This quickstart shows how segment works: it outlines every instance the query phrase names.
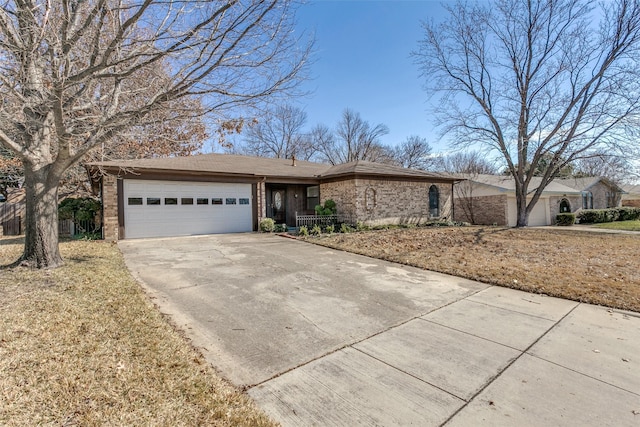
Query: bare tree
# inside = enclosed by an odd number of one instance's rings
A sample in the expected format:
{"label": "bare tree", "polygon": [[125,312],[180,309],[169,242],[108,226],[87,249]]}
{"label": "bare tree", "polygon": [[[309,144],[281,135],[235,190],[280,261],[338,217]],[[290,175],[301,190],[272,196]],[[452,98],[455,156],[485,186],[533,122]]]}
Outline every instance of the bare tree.
{"label": "bare tree", "polygon": [[601,153],[600,155],[585,159],[578,160],[574,165],[574,176],[579,177],[597,176],[604,177],[615,183],[620,184],[626,181],[631,182],[638,178],[638,173],[635,169],[631,161],[621,153],[620,154],[608,153]]}
{"label": "bare tree", "polygon": [[[295,86],[306,61],[309,45],[300,46],[294,35],[292,2],[285,0],[236,0],[224,2],[209,0],[180,1],[176,0],[5,0],[0,12],[0,90],[3,100],[0,110],[0,142],[23,161],[27,196],[24,261],[39,267],[54,267],[63,263],[58,249],[57,206],[59,182],[67,170],[95,148],[110,143],[119,135],[135,127],[142,127],[158,119],[158,113],[171,107],[171,101],[192,96],[203,96],[205,113],[222,118],[228,109],[238,105],[248,106],[274,94],[285,92]],[[186,116],[195,112],[181,110],[166,116]]]}
{"label": "bare tree", "polygon": [[280,105],[265,112],[259,120],[253,125],[248,127],[246,131],[244,153],[264,157],[287,158],[295,157],[302,160],[308,160],[312,158],[316,151],[310,137],[304,133],[303,129],[307,119],[307,114],[300,108],[290,105]]}
{"label": "bare tree", "polygon": [[466,174],[476,176],[482,174],[487,174],[492,175],[498,173],[498,169],[494,163],[486,158],[480,151],[462,151],[453,153],[442,158],[442,167],[446,172],[454,174]]}
{"label": "bare tree", "polygon": [[459,151],[441,158],[441,166],[443,170],[451,174],[456,174],[466,179],[454,185],[454,196],[456,199],[456,208],[461,210],[468,222],[474,224],[476,219],[474,213],[474,204],[478,185],[476,182],[479,176],[484,174],[493,175],[498,173],[498,169],[494,163],[489,160],[479,151]]}
{"label": "bare tree", "polygon": [[432,148],[425,138],[415,135],[410,136],[393,150],[393,156],[397,164],[403,167],[416,169],[427,170],[433,169],[437,167],[437,162],[435,158],[431,156],[432,152]]}
{"label": "bare tree", "polygon": [[330,159],[334,158],[331,157],[336,145],[336,140],[333,131],[327,126],[323,124],[318,124],[313,127],[307,136],[313,146],[317,151],[321,160],[331,163]]}
{"label": "bare tree", "polygon": [[7,198],[11,188],[19,188],[24,180],[23,168],[20,159],[7,150],[0,146],[0,194]]}
{"label": "bare tree", "polygon": [[[488,3],[457,3],[447,8],[451,16],[442,24],[424,23],[425,36],[415,57],[420,66],[430,94],[442,93],[435,111],[445,133],[451,131],[459,145],[479,143],[500,153],[515,181],[517,201],[517,226],[527,226],[529,214],[545,188],[567,164],[624,146],[629,153],[635,147],[629,132],[638,122],[640,111],[640,0],[616,0],[603,3],[595,10],[592,2],[584,0],[496,0]],[[531,179],[541,159],[549,159],[540,184],[535,190],[529,191]],[[593,20],[596,16],[602,17],[598,23]]]}
{"label": "bare tree", "polygon": [[[362,119],[359,113],[349,109],[345,109],[333,135],[329,138],[326,126],[321,125],[315,129],[316,136],[314,139],[318,145],[318,149],[322,158],[333,165],[360,160],[383,162],[392,162],[392,156],[388,148],[380,142],[380,138],[389,132],[388,128],[383,124],[372,126],[366,121]],[[319,141],[316,137],[323,136]]]}

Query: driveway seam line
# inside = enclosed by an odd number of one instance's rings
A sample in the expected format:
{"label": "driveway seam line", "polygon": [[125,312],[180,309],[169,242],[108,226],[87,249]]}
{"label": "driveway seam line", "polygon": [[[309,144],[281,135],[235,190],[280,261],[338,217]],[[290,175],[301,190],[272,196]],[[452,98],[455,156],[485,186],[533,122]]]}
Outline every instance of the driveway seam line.
{"label": "driveway seam line", "polygon": [[500,342],[484,337],[462,330],[443,324],[434,321],[429,319],[421,318],[418,320],[420,320],[442,327],[458,332],[489,342],[499,345],[506,348],[514,350],[520,353],[524,352],[525,350],[520,349]]}
{"label": "driveway seam line", "polygon": [[[477,304],[482,304],[491,307],[506,310],[511,312],[520,314],[539,319],[555,322],[556,320],[551,318],[535,315],[526,312],[504,307],[496,304],[496,305],[482,301],[478,301],[471,299],[465,298],[470,302]],[[572,300],[576,305],[580,303]],[[522,299],[526,301],[531,302],[528,300]],[[497,284],[493,286],[498,287]],[[519,292],[524,292],[523,290]],[[474,296],[475,294],[470,296]],[[571,300],[566,300],[569,301]]]}
{"label": "driveway seam line", "polygon": [[[390,326],[385,329],[358,340],[347,343],[340,347],[327,352],[286,370],[278,373],[257,383],[245,385],[242,389],[249,390],[266,383],[292,371],[305,366],[318,360],[349,347],[356,349],[353,346],[384,333],[404,325],[412,321],[420,319],[424,316],[462,300],[468,298],[469,295],[467,295],[441,306],[417,315],[406,320]],[[478,290],[471,295],[472,295],[483,290]]]}
{"label": "driveway seam line", "polygon": [[579,303],[572,308],[563,316],[559,320],[553,324],[531,344],[523,351],[500,370],[486,383],[459,408],[447,419],[439,426],[444,426],[448,423],[473,401],[487,388],[497,380],[508,369],[525,354],[529,355],[528,351],[560,323],[581,305],[583,303]]}
{"label": "driveway seam line", "polygon": [[526,352],[529,356],[537,359],[554,365],[559,367],[570,371],[585,377],[595,380],[599,382],[618,389],[622,391],[630,393],[635,395],[640,396],[640,393],[635,392],[621,387],[590,375],[576,370],[563,365],[557,362],[552,361],[540,356]]}
{"label": "driveway seam line", "polygon": [[433,387],[448,394],[453,397],[461,401],[467,403],[466,399],[455,394],[443,388],[429,382],[421,378],[387,362],[361,349],[354,347],[350,347],[353,349],[393,369],[417,380],[423,383]]}

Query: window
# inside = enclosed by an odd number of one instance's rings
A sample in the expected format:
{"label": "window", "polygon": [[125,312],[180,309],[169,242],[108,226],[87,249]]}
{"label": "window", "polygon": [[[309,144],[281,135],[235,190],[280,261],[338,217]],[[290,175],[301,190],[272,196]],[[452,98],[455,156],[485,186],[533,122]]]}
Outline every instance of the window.
{"label": "window", "polygon": [[223,203],[223,202],[222,198],[212,198],[212,205],[222,205]]}
{"label": "window", "polygon": [[141,197],[132,197],[128,198],[128,205],[143,205],[143,198]]}
{"label": "window", "polygon": [[571,211],[571,207],[569,201],[566,199],[562,199],[560,203],[559,213],[570,213]]}
{"label": "window", "polygon": [[236,198],[226,198],[225,203],[227,205],[236,205]]}
{"label": "window", "polygon": [[429,188],[429,213],[430,217],[440,217],[439,208],[439,191],[437,186],[433,185]]}
{"label": "window", "polygon": [[585,209],[593,209],[593,196],[591,192],[585,191],[583,192],[582,193],[582,208]]}
{"label": "window", "polygon": [[249,205],[250,203],[249,198],[240,198],[239,200],[239,204],[242,205]]}
{"label": "window", "polygon": [[312,186],[306,188],[306,208],[309,210],[314,210],[316,205],[320,204],[319,193],[319,186]]}
{"label": "window", "polygon": [[177,205],[178,203],[178,199],[176,198],[165,198],[164,200],[164,204],[167,205]]}
{"label": "window", "polygon": [[161,199],[158,197],[148,197],[147,200],[147,205],[160,205],[161,203]]}
{"label": "window", "polygon": [[193,205],[193,198],[181,198],[181,204],[184,205]]}
{"label": "window", "polygon": [[208,205],[209,203],[209,199],[207,198],[197,198],[197,205]]}

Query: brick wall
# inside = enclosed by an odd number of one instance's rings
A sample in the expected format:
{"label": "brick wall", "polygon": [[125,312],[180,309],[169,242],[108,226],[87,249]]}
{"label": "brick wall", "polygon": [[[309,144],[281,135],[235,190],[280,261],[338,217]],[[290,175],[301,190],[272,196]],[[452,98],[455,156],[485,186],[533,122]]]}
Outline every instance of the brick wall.
{"label": "brick wall", "polygon": [[582,196],[565,196],[561,197],[553,196],[549,198],[550,219],[552,224],[556,224],[556,217],[560,212],[560,205],[562,200],[565,199],[569,202],[572,214],[573,213],[582,208]]}
{"label": "brick wall", "polygon": [[326,200],[330,199],[336,202],[337,214],[351,218],[356,218],[357,214],[356,199],[356,191],[355,180],[345,180],[341,181],[328,183],[324,183],[320,185],[320,204],[324,204]]}
{"label": "brick wall", "polygon": [[508,225],[507,197],[505,193],[500,195],[488,196],[464,197],[455,199],[455,220],[480,225],[491,225],[495,224],[500,226],[504,226]]}
{"label": "brick wall", "polygon": [[117,241],[119,238],[119,229],[117,203],[118,199],[117,188],[117,177],[113,175],[107,175],[102,177],[102,194],[103,212],[104,216],[103,221],[103,229],[104,239],[107,241]]}
{"label": "brick wall", "polygon": [[429,189],[433,184],[439,189],[439,200],[440,214],[438,218],[450,218],[452,201],[450,184],[434,184],[429,182],[420,182],[374,179],[351,179],[343,181],[322,184],[320,190],[322,203],[328,199],[332,199],[336,202],[338,213],[372,225],[386,223],[416,223],[425,222],[432,219],[429,214]]}
{"label": "brick wall", "polygon": [[267,217],[266,212],[266,187],[265,182],[258,182],[256,188],[257,198],[256,202],[257,216],[258,225],[260,221]]}
{"label": "brick wall", "polygon": [[636,207],[640,208],[640,199],[625,199],[623,200],[622,201],[622,206],[627,207]]}

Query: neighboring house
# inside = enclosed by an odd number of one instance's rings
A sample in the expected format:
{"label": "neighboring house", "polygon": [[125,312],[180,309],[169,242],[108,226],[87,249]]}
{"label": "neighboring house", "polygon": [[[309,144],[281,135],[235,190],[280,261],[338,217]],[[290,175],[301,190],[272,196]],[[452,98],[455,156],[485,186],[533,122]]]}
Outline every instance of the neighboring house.
{"label": "neighboring house", "polygon": [[[515,189],[515,182],[511,176],[481,175],[468,175],[467,180],[457,183],[454,190],[455,214],[455,220],[488,225],[515,226],[517,222],[517,207]],[[623,190],[619,187],[605,178],[597,177],[586,178],[554,180],[545,188],[529,216],[528,226],[554,225],[557,214],[562,213],[576,212],[582,209],[598,209],[619,206]],[[534,193],[540,183],[541,179],[533,176],[528,190],[530,194]]]}
{"label": "neighboring house", "polygon": [[453,184],[459,179],[443,174],[437,174],[363,161],[334,166],[291,159],[277,159],[218,154],[207,154],[194,156],[90,163],[86,166],[96,192],[101,194],[103,205],[104,237],[110,240],[130,238],[255,231],[263,218],[273,218],[276,222],[296,226],[296,215],[313,214],[315,206],[330,198],[337,203],[338,214],[353,221],[361,221],[369,224],[388,223],[419,223],[434,219],[449,219],[453,217]]}
{"label": "neighboring house", "polygon": [[604,177],[587,177],[581,178],[558,179],[553,181],[581,191],[581,205],[582,209],[603,209],[617,207],[621,206],[621,200],[624,190],[614,182]]}
{"label": "neighboring house", "polygon": [[640,185],[625,185],[621,187],[626,192],[622,194],[622,206],[631,207],[640,207]]}

